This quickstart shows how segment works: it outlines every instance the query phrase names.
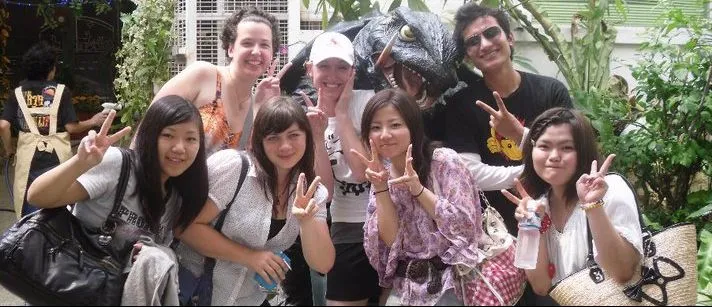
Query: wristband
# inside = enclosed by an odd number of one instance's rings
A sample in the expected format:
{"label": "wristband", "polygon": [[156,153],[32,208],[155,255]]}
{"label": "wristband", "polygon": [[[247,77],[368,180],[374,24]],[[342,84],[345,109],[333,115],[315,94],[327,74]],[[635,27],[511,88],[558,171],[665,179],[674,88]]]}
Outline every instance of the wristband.
{"label": "wristband", "polygon": [[584,204],[580,205],[580,208],[584,211],[589,211],[589,210],[601,207],[604,205],[604,201],[602,199],[595,202]]}
{"label": "wristband", "polygon": [[374,194],[376,194],[376,195],[380,193],[389,191],[389,188],[386,188],[386,189],[379,191],[375,191]]}
{"label": "wristband", "polygon": [[422,188],[420,192],[416,195],[411,195],[415,198],[418,198],[424,191],[425,187],[423,185]]}

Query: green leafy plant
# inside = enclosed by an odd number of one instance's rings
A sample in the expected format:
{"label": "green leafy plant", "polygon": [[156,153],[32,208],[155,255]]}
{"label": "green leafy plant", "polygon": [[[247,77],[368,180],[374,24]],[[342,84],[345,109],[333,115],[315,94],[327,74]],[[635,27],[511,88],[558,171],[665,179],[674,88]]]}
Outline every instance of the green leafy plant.
{"label": "green leafy plant", "polygon": [[496,3],[509,11],[511,16],[538,42],[551,61],[555,63],[566,80],[571,92],[582,91],[588,92],[593,89],[606,90],[610,72],[610,59],[617,32],[615,28],[616,23],[609,18],[609,7],[611,3],[621,15],[626,16],[625,0],[588,0],[586,9],[572,14],[571,26],[569,35],[572,39],[567,39],[564,33],[534,1],[518,1],[508,0],[494,1],[481,1],[485,5],[492,6]]}
{"label": "green leafy plant", "polygon": [[[604,152],[619,153],[616,162],[616,167],[630,176],[639,192],[647,216],[651,221],[664,225],[685,221],[696,221],[699,228],[705,227],[710,220],[706,213],[712,200],[711,181],[712,171],[712,97],[710,90],[712,63],[712,20],[684,15],[680,9],[671,9],[649,35],[649,40],[641,45],[642,59],[632,67],[633,75],[639,83],[632,101],[605,91],[576,92],[576,102],[592,119],[594,126],[598,129]],[[681,37],[690,37],[686,42],[676,42]],[[625,125],[629,125],[624,134],[621,130]]]}
{"label": "green leafy plant", "polygon": [[117,76],[114,82],[118,100],[123,106],[121,121],[124,125],[134,125],[143,115],[153,97],[153,90],[154,84],[162,84],[169,78],[170,67],[172,34],[171,29],[174,18],[174,8],[175,2],[171,0],[144,0],[133,13],[122,15],[122,45],[116,55],[117,59]]}
{"label": "green leafy plant", "polygon": [[[380,5],[378,1],[364,0],[318,0],[316,8],[316,11],[321,13],[322,19],[322,28],[326,29],[329,26],[342,21],[356,20],[374,11],[380,11]],[[420,11],[430,11],[424,0],[407,0],[407,5],[412,9]],[[387,11],[391,11],[402,5],[403,0],[393,0],[390,5]],[[302,0],[304,6],[309,8],[310,0]],[[333,10],[329,17],[328,8]],[[444,0],[443,5],[447,2]]]}
{"label": "green leafy plant", "polygon": [[[97,16],[98,15],[104,14],[112,9],[111,1],[107,0],[65,0],[59,1],[43,0],[37,4],[37,11],[36,9],[37,16],[41,16],[44,21],[42,28],[55,28],[59,26],[59,23],[56,17],[55,10],[59,8],[66,7],[70,9],[71,13],[77,16],[81,16],[85,7],[93,7]],[[115,2],[121,2],[120,0]]]}

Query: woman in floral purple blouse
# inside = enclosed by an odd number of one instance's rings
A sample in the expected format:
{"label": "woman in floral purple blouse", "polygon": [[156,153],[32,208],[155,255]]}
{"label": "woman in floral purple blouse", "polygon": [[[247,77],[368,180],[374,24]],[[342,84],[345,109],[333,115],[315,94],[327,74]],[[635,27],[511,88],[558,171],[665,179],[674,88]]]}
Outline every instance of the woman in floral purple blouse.
{"label": "woman in floral purple blouse", "polygon": [[379,274],[380,286],[392,289],[386,305],[462,305],[462,298],[454,267],[458,264],[473,267],[479,262],[477,249],[478,239],[481,233],[481,212],[475,184],[463,163],[454,151],[446,148],[438,148],[425,138],[422,117],[418,105],[403,90],[389,89],[377,93],[369,102],[365,108],[362,121],[362,139],[369,142],[372,155],[370,159],[356,153],[367,167],[366,176],[372,185],[365,231],[364,246],[370,262]]}

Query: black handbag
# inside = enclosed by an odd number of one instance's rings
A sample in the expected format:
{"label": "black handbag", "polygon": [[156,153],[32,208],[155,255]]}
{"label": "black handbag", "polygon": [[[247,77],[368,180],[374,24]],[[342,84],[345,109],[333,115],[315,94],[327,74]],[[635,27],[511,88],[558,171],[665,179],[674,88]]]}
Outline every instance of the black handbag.
{"label": "black handbag", "polygon": [[[179,299],[181,306],[210,306],[212,301],[213,279],[213,273],[216,262],[215,258],[205,257],[203,273],[197,277],[189,270],[182,266],[179,269]],[[240,156],[242,162],[242,166],[239,179],[238,184],[231,201],[227,205],[218,218],[214,227],[220,233],[225,219],[243,184],[249,167],[249,163],[245,155],[241,153]]]}
{"label": "black handbag", "polygon": [[118,210],[126,188],[131,163],[129,150],[122,150],[122,166],[112,211],[100,230],[87,229],[66,207],[42,209],[24,217],[5,232],[0,242],[0,284],[8,290],[33,305],[120,305],[125,277],[122,272],[125,259],[119,255],[125,251],[116,251],[112,237],[119,223]]}

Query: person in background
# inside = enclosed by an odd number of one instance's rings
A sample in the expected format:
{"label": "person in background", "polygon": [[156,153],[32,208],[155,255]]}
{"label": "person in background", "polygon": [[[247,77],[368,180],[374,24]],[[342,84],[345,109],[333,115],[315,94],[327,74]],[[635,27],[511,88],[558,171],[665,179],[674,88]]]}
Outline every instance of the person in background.
{"label": "person in background", "polygon": [[379,92],[371,98],[363,113],[361,128],[361,141],[370,143],[371,159],[353,151],[366,167],[365,176],[372,183],[364,231],[364,247],[370,262],[378,273],[380,286],[391,289],[386,305],[463,305],[464,300],[458,290],[460,285],[455,275],[455,265],[463,265],[472,268],[479,264],[478,247],[481,228],[481,214],[476,186],[469,172],[457,153],[447,148],[439,148],[425,137],[421,111],[414,99],[405,92],[398,89],[388,89]]}
{"label": "person in background", "polygon": [[[22,57],[22,66],[26,73],[26,77],[9,97],[5,104],[0,124],[0,136],[2,140],[6,157],[16,156],[13,187],[13,200],[15,212],[18,218],[38,210],[36,206],[27,201],[27,189],[37,177],[72,157],[70,134],[80,133],[102,124],[107,115],[106,113],[99,113],[87,120],[79,121],[73,108],[71,92],[66,86],[54,81],[57,70],[57,50],[44,42],[33,45]],[[12,140],[13,131],[18,131],[17,146],[13,145]]]}
{"label": "person in background", "polygon": [[[634,193],[624,179],[619,175],[607,173],[615,155],[610,155],[598,167],[600,159],[595,133],[589,121],[581,112],[565,108],[553,108],[543,113],[535,119],[524,141],[524,170],[516,186],[519,193],[518,197],[506,190],[501,191],[517,207],[515,217],[518,221],[528,218],[527,203],[532,200],[538,203],[536,211],[544,220],[550,220],[550,227],[542,229],[536,268],[524,271],[535,293],[542,296],[547,294],[552,285],[587,266],[589,240],[593,241],[593,253],[597,263],[616,281],[623,283],[631,279],[643,254],[642,235]],[[591,238],[587,236],[587,226],[590,227]]]}
{"label": "person in background", "polygon": [[334,32],[326,32],[319,35],[314,41],[306,69],[318,93],[317,106],[313,105],[307,95],[302,96],[309,106],[308,113],[317,145],[316,156],[317,174],[322,178],[330,192],[331,200],[331,237],[336,249],[336,260],[333,269],[327,274],[326,303],[331,306],[365,306],[370,298],[378,298],[380,292],[377,273],[370,264],[363,248],[363,227],[366,220],[366,214],[370,185],[365,176],[365,166],[349,151],[354,150],[362,154],[366,153],[360,138],[361,115],[368,99],[374,95],[373,90],[353,90],[354,70],[354,50],[351,41],[342,34]]}
{"label": "person in background", "polygon": [[[291,246],[299,234],[306,261],[311,268],[321,273],[327,273],[333,265],[335,254],[326,222],[326,209],[325,204],[328,193],[314,172],[314,141],[308,119],[303,109],[289,97],[274,97],[258,111],[251,140],[251,149],[244,153],[231,149],[219,151],[208,159],[210,187],[209,197],[199,216],[179,237],[183,244],[176,249],[182,265],[195,274],[202,272],[202,259],[191,258],[193,250],[204,256],[216,259],[213,280],[212,305],[255,305],[266,304],[267,293],[261,291],[254,277],[256,272],[265,281],[282,282],[289,265],[277,254]],[[221,232],[216,231],[211,224],[233,199],[235,195]],[[244,168],[249,168],[243,184],[236,195],[240,171]],[[242,161],[241,154],[247,155],[246,166]]]}
{"label": "person in background", "polygon": [[[274,58],[280,47],[280,35],[278,22],[274,16],[258,8],[250,7],[238,10],[226,19],[220,37],[222,47],[230,61],[226,66],[217,66],[208,62],[196,61],[167,82],[155,96],[154,101],[168,95],[178,95],[191,102],[200,110],[205,130],[208,156],[221,149],[232,148],[245,149],[248,143],[253,118],[260,106],[272,97],[280,96],[279,78],[292,65],[287,63],[279,73],[274,73],[279,58]],[[266,71],[268,75],[257,86],[254,95],[252,89],[256,82]]]}

